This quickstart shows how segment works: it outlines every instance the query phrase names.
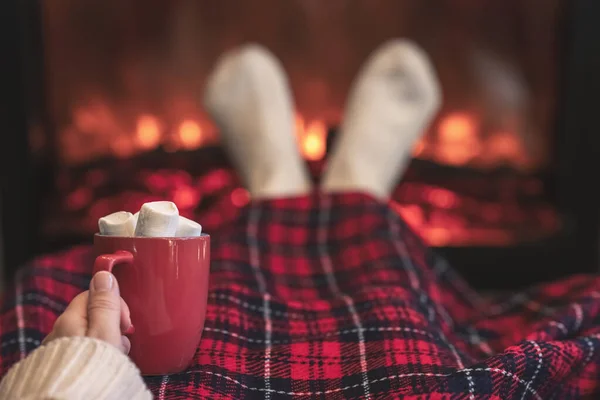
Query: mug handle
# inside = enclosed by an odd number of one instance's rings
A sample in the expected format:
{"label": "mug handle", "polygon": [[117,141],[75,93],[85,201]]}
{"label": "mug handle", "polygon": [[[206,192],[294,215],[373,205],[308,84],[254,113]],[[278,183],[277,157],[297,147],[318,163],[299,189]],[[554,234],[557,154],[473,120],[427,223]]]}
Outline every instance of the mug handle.
{"label": "mug handle", "polygon": [[[114,253],[101,255],[96,258],[94,263],[93,272],[92,276],[101,271],[107,271],[111,273],[115,265],[120,264],[126,264],[131,265],[134,259],[133,254],[127,251],[119,250]],[[132,324],[129,329],[123,334],[130,335],[134,333],[135,329]]]}
{"label": "mug handle", "polygon": [[123,250],[119,250],[112,254],[106,254],[98,256],[95,260],[93,270],[93,275],[101,271],[107,271],[112,273],[114,266],[118,264],[127,264],[131,265],[134,259],[133,254],[127,251]]}

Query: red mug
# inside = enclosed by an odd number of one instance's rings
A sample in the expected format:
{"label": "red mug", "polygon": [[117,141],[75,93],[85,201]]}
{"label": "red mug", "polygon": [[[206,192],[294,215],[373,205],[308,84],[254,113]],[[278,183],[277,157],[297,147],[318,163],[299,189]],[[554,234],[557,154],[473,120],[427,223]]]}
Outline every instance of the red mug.
{"label": "red mug", "polygon": [[185,370],[191,363],[203,331],[207,304],[210,261],[210,236],[161,238],[107,236],[96,234],[94,240],[94,249],[99,256],[95,260],[93,272],[104,271],[112,272],[117,279],[122,297],[128,305],[135,330],[129,337],[131,342],[130,357],[144,375],[159,375],[176,373]]}

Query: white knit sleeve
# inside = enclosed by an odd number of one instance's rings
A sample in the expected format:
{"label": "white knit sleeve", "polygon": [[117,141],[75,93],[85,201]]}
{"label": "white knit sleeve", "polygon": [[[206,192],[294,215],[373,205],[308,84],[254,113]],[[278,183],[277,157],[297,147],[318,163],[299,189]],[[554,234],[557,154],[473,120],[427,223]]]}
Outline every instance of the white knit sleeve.
{"label": "white knit sleeve", "polygon": [[39,400],[112,399],[143,400],[152,399],[152,395],[145,385],[137,368],[128,357],[113,346],[105,342],[85,337],[71,337],[56,339],[42,346],[11,368],[0,384],[0,399],[25,400]]}

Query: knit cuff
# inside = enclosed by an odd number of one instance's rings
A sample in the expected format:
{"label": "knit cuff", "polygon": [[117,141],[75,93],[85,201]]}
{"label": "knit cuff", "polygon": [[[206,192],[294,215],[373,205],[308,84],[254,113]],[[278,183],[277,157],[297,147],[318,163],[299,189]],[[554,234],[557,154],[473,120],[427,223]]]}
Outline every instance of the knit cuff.
{"label": "knit cuff", "polygon": [[127,399],[144,400],[153,398],[142,379],[139,371],[126,355],[113,346],[100,340],[84,337],[66,337],[54,340],[38,348],[26,358],[12,367],[0,384],[0,398],[25,400],[46,398],[66,400],[75,399]]}

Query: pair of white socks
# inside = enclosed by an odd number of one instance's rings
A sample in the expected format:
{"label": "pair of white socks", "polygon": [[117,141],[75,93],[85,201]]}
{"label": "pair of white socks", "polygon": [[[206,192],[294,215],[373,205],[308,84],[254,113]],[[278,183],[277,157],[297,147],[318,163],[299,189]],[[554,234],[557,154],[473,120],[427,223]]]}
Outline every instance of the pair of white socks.
{"label": "pair of white socks", "polygon": [[[383,199],[388,197],[404,171],[409,160],[413,146],[439,108],[441,96],[435,72],[424,52],[413,43],[403,40],[393,40],[379,47],[366,62],[353,85],[338,138],[323,176],[321,191],[328,192],[361,191]],[[221,57],[208,80],[204,95],[205,107],[220,129],[222,139],[241,178],[254,199],[295,196],[309,193],[312,189],[310,177],[296,144],[293,99],[285,73],[279,61],[266,49],[257,45],[249,45],[227,53]]]}

